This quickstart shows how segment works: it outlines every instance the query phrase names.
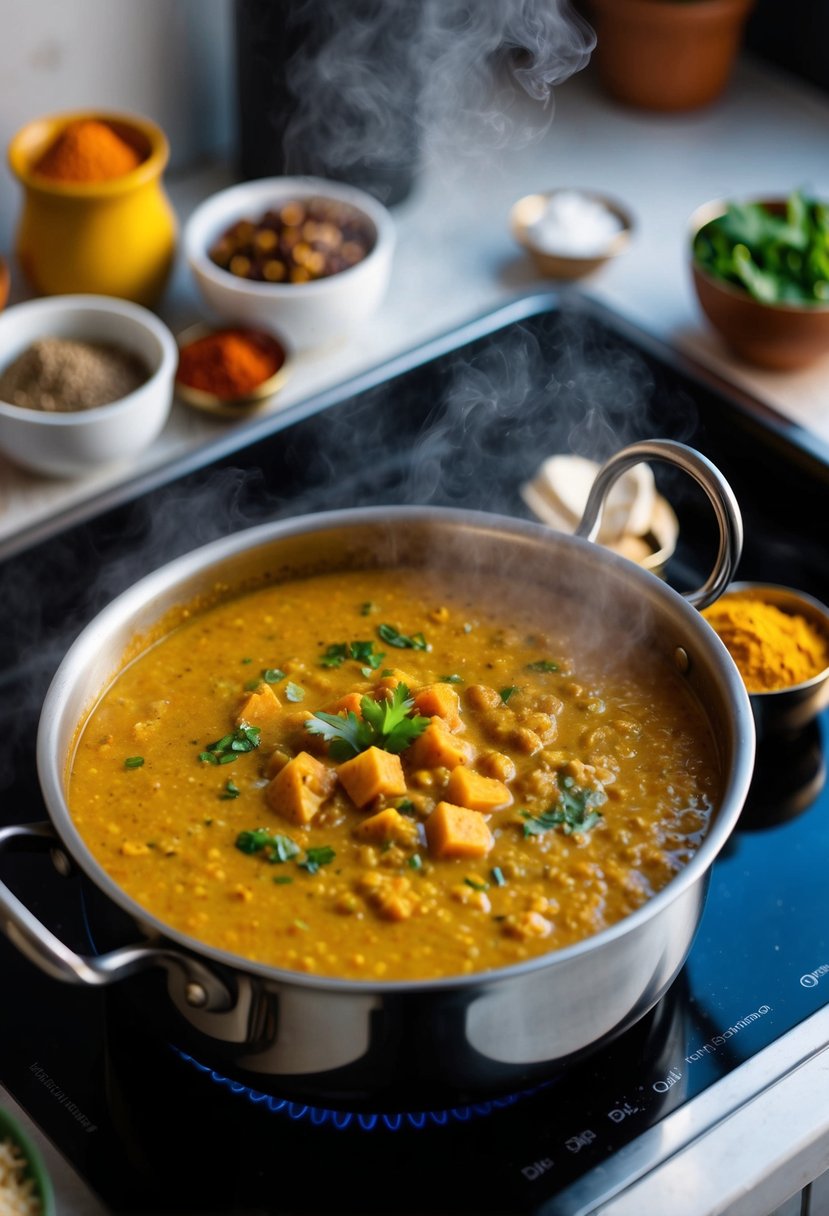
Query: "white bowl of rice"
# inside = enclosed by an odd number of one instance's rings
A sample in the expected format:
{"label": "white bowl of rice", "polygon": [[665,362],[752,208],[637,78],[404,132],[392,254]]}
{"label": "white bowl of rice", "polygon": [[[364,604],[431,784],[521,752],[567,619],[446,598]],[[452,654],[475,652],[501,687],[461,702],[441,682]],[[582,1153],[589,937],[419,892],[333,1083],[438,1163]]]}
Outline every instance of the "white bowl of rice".
{"label": "white bowl of rice", "polygon": [[55,1203],[53,1190],[47,1170],[38,1150],[14,1118],[0,1107],[0,1212],[5,1216],[55,1216]]}

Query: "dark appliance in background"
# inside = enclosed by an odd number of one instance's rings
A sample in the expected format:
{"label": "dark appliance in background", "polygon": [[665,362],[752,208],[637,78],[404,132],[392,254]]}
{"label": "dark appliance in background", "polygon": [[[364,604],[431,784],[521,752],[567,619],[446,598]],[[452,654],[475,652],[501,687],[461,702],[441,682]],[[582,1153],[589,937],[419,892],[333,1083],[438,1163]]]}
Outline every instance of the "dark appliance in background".
{"label": "dark appliance in background", "polygon": [[[825,758],[829,710],[810,729],[761,743],[755,782],[738,826],[712,869],[705,911],[685,968],[661,1002],[623,1036],[538,1088],[443,1110],[332,1111],[251,1089],[156,1034],[135,1012],[130,980],[111,990],[72,988],[41,973],[0,932],[0,1081],[113,1212],[125,1216],[276,1216],[329,1213],[482,1216],[580,1216],[605,1210],[605,1198],[623,1191],[637,1216],[662,1216],[666,1193],[684,1198],[702,1177],[726,1191],[771,1167],[770,1134],[781,1187],[795,1191],[825,1168],[829,1104],[813,1069],[829,1054],[829,797]],[[572,449],[601,458],[628,441],[660,435],[689,442],[716,462],[733,486],[747,526],[740,577],[790,584],[829,601],[825,522],[829,450],[820,440],[717,381],[590,302],[565,305],[546,294],[516,301],[342,386],[235,428],[193,453],[0,546],[0,823],[43,819],[34,752],[39,709],[47,682],[75,633],[109,598],[162,562],[229,531],[267,520],[358,504],[431,503],[528,516],[518,488],[546,455]],[[91,951],[79,875],[57,876],[44,856],[0,856],[2,880],[73,949]],[[710,505],[698,486],[659,465],[656,478],[680,516],[680,542],[668,572],[673,586],[694,588],[710,568],[717,540]],[[792,1120],[781,1125],[775,1101],[779,1084],[800,1074],[814,1086],[799,1108],[824,1156],[798,1157]],[[712,1152],[710,1138],[738,1122],[739,1142],[731,1157]],[[776,1206],[752,1184],[740,1211],[765,1216]],[[670,1184],[657,1203],[637,1204],[641,1179]]]}
{"label": "dark appliance in background", "polygon": [[746,47],[766,60],[829,92],[829,7],[824,0],[757,0],[756,8],[749,19],[746,32]]}
{"label": "dark appliance in background", "polygon": [[340,180],[368,191],[387,205],[406,198],[413,184],[418,160],[418,100],[417,31],[420,15],[420,0],[235,0],[235,42],[238,113],[239,170],[244,178],[306,174]]}

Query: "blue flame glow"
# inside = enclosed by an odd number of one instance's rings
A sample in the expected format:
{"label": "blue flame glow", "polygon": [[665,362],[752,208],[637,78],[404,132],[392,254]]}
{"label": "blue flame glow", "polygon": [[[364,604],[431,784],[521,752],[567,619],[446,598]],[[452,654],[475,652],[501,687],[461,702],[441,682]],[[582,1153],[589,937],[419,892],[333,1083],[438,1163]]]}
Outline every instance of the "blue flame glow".
{"label": "blue flame glow", "polygon": [[369,1132],[378,1130],[394,1132],[405,1128],[417,1130],[466,1122],[508,1107],[546,1087],[550,1082],[519,1093],[443,1110],[390,1113],[371,1113],[334,1110],[275,1097],[228,1078],[174,1046],[170,1045],[177,1056],[216,1084],[256,1105],[287,1117],[294,1121],[308,1121],[311,1125],[332,1127],[341,1130],[352,1127]]}

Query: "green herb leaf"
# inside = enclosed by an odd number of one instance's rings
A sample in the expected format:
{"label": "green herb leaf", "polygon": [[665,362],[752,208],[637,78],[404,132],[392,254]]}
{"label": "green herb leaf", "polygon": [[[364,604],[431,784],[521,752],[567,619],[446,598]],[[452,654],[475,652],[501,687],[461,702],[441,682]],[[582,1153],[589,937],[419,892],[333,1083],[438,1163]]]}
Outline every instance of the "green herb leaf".
{"label": "green herb leaf", "polygon": [[529,837],[541,834],[559,826],[566,835],[576,832],[584,833],[593,828],[602,818],[602,813],[595,809],[606,801],[605,791],[578,787],[573,778],[558,775],[559,793],[557,803],[537,816],[532,816],[527,812],[521,812],[524,821],[524,836]]}
{"label": "green herb leaf", "polygon": [[430,718],[409,715],[414,705],[406,685],[401,683],[394,689],[391,699],[378,701],[367,695],[361,698],[361,719],[351,711],[345,715],[334,715],[320,711],[315,714],[304,724],[309,733],[322,736],[329,745],[329,754],[337,761],[348,759],[373,746],[395,753],[402,752],[428,727]]}
{"label": "green herb leaf", "polygon": [[318,846],[307,849],[305,859],[297,863],[298,867],[305,870],[312,875],[318,872],[321,866],[329,864],[333,861],[336,856],[334,849],[329,846]]}
{"label": "green herb leaf", "polygon": [[458,684],[463,682],[463,677],[457,674],[450,674],[438,677],[438,682],[450,684]]}
{"label": "green herb leaf", "polygon": [[242,724],[233,732],[208,745],[205,751],[199,753],[198,758],[201,762],[212,764],[225,764],[235,761],[238,755],[252,751],[259,746],[261,732],[260,728]]}
{"label": "green herb leaf", "polygon": [[275,875],[272,879],[273,883],[280,885],[286,885],[291,883],[294,881],[292,876],[288,875]]}
{"label": "green herb leaf", "polygon": [[329,645],[321,657],[320,661],[320,665],[326,668],[336,668],[341,666],[348,656],[348,643],[338,643]]}
{"label": "green herb leaf", "polygon": [[422,651],[428,651],[430,647],[421,631],[410,636],[401,633],[393,626],[389,624],[381,624],[377,629],[378,637],[387,644],[400,649],[410,649]]}
{"label": "green herb leaf", "polygon": [[415,806],[411,799],[403,799],[397,803],[395,809],[399,812],[405,815],[411,815],[415,813]]}
{"label": "green herb leaf", "polygon": [[501,700],[504,704],[508,703],[512,696],[520,692],[520,686],[509,686],[500,689],[499,693]]}
{"label": "green herb leaf", "polygon": [[280,669],[276,668],[267,668],[262,671],[262,678],[265,683],[270,684],[276,684],[282,681],[285,677],[286,673]]}
{"label": "green herb leaf", "polygon": [[220,796],[220,800],[232,800],[236,798],[240,795],[241,791],[232,780],[228,780],[225,786],[225,790]]}
{"label": "green herb leaf", "polygon": [[408,867],[417,870],[422,868],[423,863],[419,854],[415,853],[410,856],[408,860]]}
{"label": "green herb leaf", "polygon": [[357,640],[329,645],[320,660],[321,666],[329,668],[339,667],[348,659],[355,660],[370,669],[368,674],[377,669],[385,657],[384,652],[374,652],[374,642],[370,640]]}
{"label": "green herb leaf", "polygon": [[272,834],[264,828],[240,832],[235,842],[236,848],[247,854],[262,854],[265,860],[273,864],[283,863],[297,856],[301,851],[300,847],[290,837],[280,834]]}
{"label": "green herb leaf", "polygon": [[485,882],[466,877],[464,880],[465,884],[469,886],[473,889],[480,892],[486,892],[489,888],[489,884]]}
{"label": "green herb leaf", "polygon": [[366,601],[361,604],[360,609],[360,615],[365,616],[370,615],[378,610],[378,605],[370,601]]}
{"label": "green herb leaf", "polygon": [[286,698],[289,702],[298,703],[304,700],[305,695],[305,691],[302,687],[291,681],[286,684],[284,692]]}
{"label": "green herb leaf", "polygon": [[552,672],[556,672],[560,669],[559,664],[551,660],[543,659],[527,664],[525,669],[529,671],[545,673]]}
{"label": "green herb leaf", "polygon": [[142,767],[145,762],[143,756],[134,756],[124,759],[124,767],[129,770],[136,769]]}
{"label": "green herb leaf", "polygon": [[703,226],[695,236],[693,250],[695,261],[714,277],[738,286],[751,296],[765,303],[792,303],[805,305],[824,302],[829,288],[829,207],[796,190],[789,196],[783,213],[762,203],[729,204],[725,212]]}

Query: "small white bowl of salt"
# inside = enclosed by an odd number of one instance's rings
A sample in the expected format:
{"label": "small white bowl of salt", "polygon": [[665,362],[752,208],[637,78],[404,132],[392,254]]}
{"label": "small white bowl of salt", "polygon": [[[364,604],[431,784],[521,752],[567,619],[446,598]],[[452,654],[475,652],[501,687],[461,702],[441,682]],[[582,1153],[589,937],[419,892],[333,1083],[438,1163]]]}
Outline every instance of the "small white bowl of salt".
{"label": "small white bowl of salt", "polygon": [[564,280],[576,279],[591,273],[627,249],[634,227],[632,216],[619,202],[602,194],[586,190],[563,188],[525,196],[514,205],[510,213],[510,222],[513,236],[532,256],[539,272],[546,277]]}

